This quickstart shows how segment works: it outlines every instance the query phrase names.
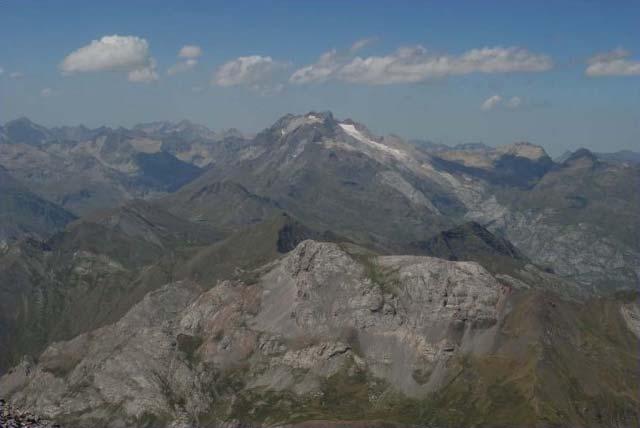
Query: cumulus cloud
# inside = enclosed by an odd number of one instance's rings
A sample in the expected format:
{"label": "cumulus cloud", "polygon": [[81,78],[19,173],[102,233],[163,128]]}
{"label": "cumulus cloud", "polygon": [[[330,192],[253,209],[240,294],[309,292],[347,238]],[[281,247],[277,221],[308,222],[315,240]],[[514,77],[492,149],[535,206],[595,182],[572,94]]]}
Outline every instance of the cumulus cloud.
{"label": "cumulus cloud", "polygon": [[197,58],[201,56],[202,54],[202,50],[199,46],[193,45],[184,45],[180,50],[178,56],[182,58]]}
{"label": "cumulus cloud", "polygon": [[493,109],[499,105],[503,100],[501,96],[497,95],[493,95],[487,99],[482,103],[481,108],[484,111],[488,111]]}
{"label": "cumulus cloud", "polygon": [[631,53],[623,48],[618,48],[611,51],[595,55],[588,60],[588,65],[585,71],[585,75],[592,77],[615,76],[640,76],[640,60],[636,60],[630,59]]}
{"label": "cumulus cloud", "polygon": [[22,79],[24,76],[23,72],[15,71],[9,74],[9,77],[12,79]]}
{"label": "cumulus cloud", "polygon": [[4,72],[4,69],[0,66],[0,74],[1,76]]}
{"label": "cumulus cloud", "polygon": [[157,80],[158,76],[155,69],[155,61],[151,56],[148,43],[145,39],[134,36],[125,36],[113,35],[103,37],[99,40],[94,40],[89,44],[74,51],[64,58],[59,67],[63,73],[68,74],[91,72],[102,72],[106,71],[127,73],[129,80],[133,82],[149,82]]}
{"label": "cumulus cloud", "polygon": [[152,60],[149,66],[132,70],[128,74],[128,80],[132,82],[141,83],[147,83],[152,82],[158,80],[158,75],[156,72],[156,66],[155,61]]}
{"label": "cumulus cloud", "polygon": [[318,61],[314,64],[303,67],[297,70],[290,76],[289,81],[294,84],[321,83],[334,77],[343,65],[335,49],[321,55]]}
{"label": "cumulus cloud", "polygon": [[199,46],[193,45],[184,45],[180,50],[177,57],[185,59],[173,65],[167,70],[167,74],[171,76],[184,72],[188,71],[194,68],[199,62],[198,58],[202,55],[202,50]]}
{"label": "cumulus cloud", "polygon": [[194,68],[198,64],[198,60],[194,59],[187,59],[187,60],[179,62],[173,65],[167,70],[167,74],[171,76],[184,72],[188,71]]}
{"label": "cumulus cloud", "polygon": [[253,55],[249,56],[239,57],[220,66],[215,72],[211,83],[223,87],[240,86],[244,86],[264,92],[269,92],[273,89],[281,87],[278,85],[274,85],[273,81],[276,74],[288,66],[284,63],[278,62],[268,56]]}
{"label": "cumulus cloud", "polygon": [[336,78],[341,68],[345,66],[350,60],[354,58],[354,54],[375,41],[375,38],[364,38],[354,42],[349,49],[340,51],[333,49],[322,54],[316,63],[303,67],[295,71],[289,78],[289,82],[296,84],[321,83],[331,79]]}
{"label": "cumulus cloud", "polygon": [[351,48],[350,46],[350,51],[354,53],[360,50],[374,42],[376,39],[373,37],[369,38],[366,38],[358,40],[352,44]]}
{"label": "cumulus cloud", "polygon": [[522,98],[518,96],[513,96],[508,99],[506,99],[499,95],[495,94],[484,101],[481,105],[481,110],[487,111],[493,110],[499,108],[511,110],[516,110],[520,108],[524,105]]}
{"label": "cumulus cloud", "polygon": [[391,54],[384,56],[378,56],[347,58],[336,55],[334,51],[327,52],[315,63],[295,71],[289,81],[297,84],[320,82],[333,79],[355,83],[379,85],[401,83],[414,83],[436,78],[477,73],[539,72],[548,70],[553,67],[553,62],[548,55],[531,53],[526,49],[515,47],[488,47],[470,50],[460,55],[454,55],[431,53],[421,46],[401,47]]}
{"label": "cumulus cloud", "polygon": [[41,90],[40,95],[43,97],[49,97],[53,95],[54,93],[53,89],[49,88],[45,88]]}

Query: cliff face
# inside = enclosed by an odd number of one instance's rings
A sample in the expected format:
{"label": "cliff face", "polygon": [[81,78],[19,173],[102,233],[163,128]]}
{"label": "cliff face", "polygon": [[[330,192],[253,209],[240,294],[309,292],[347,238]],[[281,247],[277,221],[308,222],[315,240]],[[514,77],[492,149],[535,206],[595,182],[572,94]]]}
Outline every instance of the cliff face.
{"label": "cliff face", "polygon": [[[293,423],[308,420],[385,420],[396,423],[416,424],[499,425],[503,423],[537,426],[556,423],[591,426],[637,423],[639,399],[634,393],[640,379],[640,356],[629,351],[637,348],[637,302],[633,296],[578,304],[541,291],[534,276],[530,285],[502,274],[496,277],[476,263],[412,256],[373,256],[354,246],[307,241],[303,242],[282,259],[260,268],[252,282],[225,281],[205,293],[188,281],[169,284],[147,296],[116,323],[50,346],[36,362],[24,361],[0,380],[0,394],[10,397],[13,402],[71,426],[86,426],[98,422],[107,426],[207,426],[224,421],[258,424]],[[584,306],[596,305],[602,319],[584,317]],[[558,385],[569,381],[570,390]]]}

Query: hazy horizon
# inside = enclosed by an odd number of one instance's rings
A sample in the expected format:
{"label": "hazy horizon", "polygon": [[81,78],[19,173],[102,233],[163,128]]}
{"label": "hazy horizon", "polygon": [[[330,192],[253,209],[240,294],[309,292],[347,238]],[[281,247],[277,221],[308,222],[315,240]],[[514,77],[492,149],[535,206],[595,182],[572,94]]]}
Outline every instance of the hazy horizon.
{"label": "hazy horizon", "polygon": [[[150,121],[134,123],[130,125],[121,125],[103,124],[95,126],[88,126],[82,123],[74,124],[59,124],[49,125],[37,122],[26,116],[19,116],[4,123],[0,123],[0,127],[12,121],[17,120],[26,119],[40,126],[44,126],[50,129],[60,127],[79,127],[83,126],[91,130],[103,128],[107,128],[115,130],[120,129],[133,130],[136,126],[147,125],[162,122],[177,124],[184,121],[190,122],[192,125],[204,126],[215,132],[220,132],[232,130],[239,131],[245,138],[252,138],[258,133],[270,127],[274,123],[271,123],[260,129],[252,130],[245,130],[231,127],[229,128],[211,128],[203,124],[187,118],[154,120]],[[580,149],[586,148],[597,153],[638,152],[637,150],[629,149],[624,149],[609,151],[603,151],[593,150],[583,146],[577,146],[573,148],[569,148],[559,152],[553,151],[553,147],[549,148],[544,145],[525,140],[521,140],[498,144],[485,141],[455,141],[451,142],[439,141],[423,137],[415,137],[411,138],[398,134],[384,132],[376,135],[379,137],[394,135],[403,139],[408,142],[421,142],[446,145],[450,147],[467,144],[483,144],[490,147],[495,147],[507,145],[515,143],[530,143],[540,146],[553,158],[559,157],[569,152],[574,152]],[[290,113],[286,113],[301,116],[317,111],[306,111],[308,112]],[[359,122],[351,117],[337,117],[338,120],[353,120]],[[366,122],[361,124],[367,126]]]}

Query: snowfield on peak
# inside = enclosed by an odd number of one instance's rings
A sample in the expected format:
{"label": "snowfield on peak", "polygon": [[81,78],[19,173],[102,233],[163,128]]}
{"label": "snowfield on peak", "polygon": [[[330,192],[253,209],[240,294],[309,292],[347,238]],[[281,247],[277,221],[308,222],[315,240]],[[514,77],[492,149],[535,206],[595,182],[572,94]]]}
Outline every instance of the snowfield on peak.
{"label": "snowfield on peak", "polygon": [[357,140],[377,149],[385,152],[393,156],[401,159],[405,159],[408,155],[406,153],[400,150],[392,148],[380,143],[374,141],[367,137],[363,134],[352,124],[339,123],[339,126],[350,136]]}

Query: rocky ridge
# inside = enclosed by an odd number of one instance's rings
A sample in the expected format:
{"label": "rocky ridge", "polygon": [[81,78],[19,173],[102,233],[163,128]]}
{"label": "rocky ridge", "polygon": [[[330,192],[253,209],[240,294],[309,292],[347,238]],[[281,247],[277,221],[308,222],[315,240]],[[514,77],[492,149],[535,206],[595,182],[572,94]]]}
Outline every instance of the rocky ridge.
{"label": "rocky ridge", "polygon": [[[176,282],[150,294],[117,323],[78,337],[69,342],[52,344],[40,357],[37,366],[25,361],[0,381],[0,391],[11,395],[14,401],[62,421],[77,414],[85,424],[103,414],[103,408],[121,407],[121,418],[140,421],[146,414],[177,419],[188,415],[192,421],[227,400],[222,374],[240,371],[246,390],[289,391],[302,398],[321,394],[323,379],[339,373],[347,367],[353,372],[367,372],[406,395],[416,396],[443,386],[447,362],[459,349],[488,348],[508,290],[478,264],[419,257],[388,256],[360,263],[337,245],[306,241],[265,273],[256,285],[226,281],[200,296],[195,286]],[[228,401],[216,416],[224,418],[238,411]],[[395,270],[393,279],[385,286],[379,276]]]}
{"label": "rocky ridge", "polygon": [[[441,423],[448,420],[430,400],[468,384],[477,389],[500,378],[503,369],[483,374],[482,365],[495,359],[522,365],[523,342],[540,343],[537,334],[548,335],[547,342],[572,334],[572,328],[544,314],[559,305],[572,318],[575,308],[550,294],[540,300],[537,282],[507,281],[490,273],[475,262],[459,262],[419,256],[372,256],[355,246],[305,241],[282,259],[263,267],[257,281],[224,281],[204,293],[192,282],[171,283],[151,293],[114,324],[50,346],[35,363],[25,360],[0,380],[0,392],[16,403],[71,426],[83,426],[99,421],[108,421],[107,426],[200,426],[232,420],[269,425],[330,417],[341,419],[381,419],[404,423]],[[544,416],[526,407],[513,414],[508,406],[491,418],[523,422]],[[620,326],[637,318],[637,308],[631,303],[619,310]],[[543,323],[520,338],[508,332],[513,328],[522,328],[529,323]],[[615,344],[611,363],[616,368],[627,356]],[[464,409],[465,418],[483,418],[484,409]],[[631,410],[601,409],[605,419],[622,417],[618,412]],[[630,326],[615,332],[633,343]],[[587,417],[562,413],[577,422]],[[519,380],[506,381],[520,392]],[[565,413],[564,405],[544,402]],[[399,402],[411,407],[397,414]],[[542,392],[529,399],[545,400]],[[462,409],[471,403],[451,404]],[[538,358],[548,361],[541,348]]]}

